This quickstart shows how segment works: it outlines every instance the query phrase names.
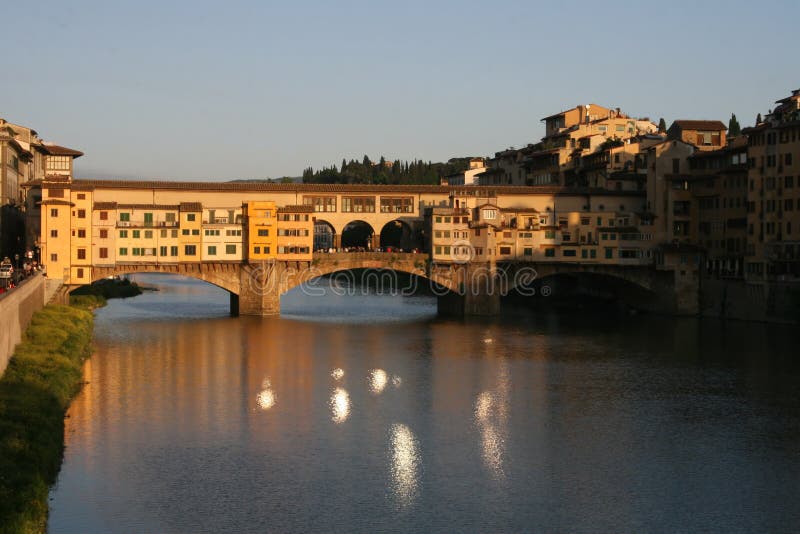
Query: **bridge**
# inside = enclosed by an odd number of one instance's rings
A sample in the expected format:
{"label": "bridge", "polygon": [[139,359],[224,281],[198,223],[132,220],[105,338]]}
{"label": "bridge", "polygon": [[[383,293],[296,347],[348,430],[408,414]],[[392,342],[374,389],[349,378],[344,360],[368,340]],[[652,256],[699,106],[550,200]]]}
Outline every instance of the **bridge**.
{"label": "bridge", "polygon": [[[141,273],[158,273],[185,276],[204,281],[228,291],[230,298],[231,315],[271,315],[280,313],[280,297],[287,292],[304,284],[314,284],[319,277],[345,271],[361,269],[383,272],[397,272],[412,275],[427,285],[437,297],[439,312],[446,315],[494,315],[500,311],[500,297],[518,289],[521,293],[541,291],[542,284],[549,289],[558,284],[553,278],[564,277],[570,281],[581,278],[589,288],[594,282],[608,288],[610,279],[622,283],[618,298],[637,308],[664,313],[680,313],[682,304],[673,298],[672,272],[658,271],[648,267],[628,267],[563,263],[505,262],[496,264],[454,263],[434,264],[427,253],[356,252],[315,254],[310,262],[282,261],[265,261],[258,263],[155,263],[119,264],[93,269],[93,282],[107,277]],[[376,275],[376,282],[386,282],[382,275]]]}
{"label": "bridge", "polygon": [[141,272],[159,272],[190,276],[216,285],[230,292],[233,313],[264,315],[280,312],[280,294],[322,275],[349,269],[371,269],[404,272],[429,281],[441,292],[438,309],[449,314],[493,314],[499,309],[499,293],[518,287],[518,279],[573,276],[596,284],[604,280],[621,280],[642,290],[641,307],[688,314],[696,312],[699,256],[683,248],[669,256],[652,243],[655,226],[646,211],[646,199],[638,192],[549,187],[417,186],[112,181],[108,180],[74,180],[69,177],[50,177],[29,186],[30,220],[37,220],[41,259],[51,277],[72,288],[113,275]]}

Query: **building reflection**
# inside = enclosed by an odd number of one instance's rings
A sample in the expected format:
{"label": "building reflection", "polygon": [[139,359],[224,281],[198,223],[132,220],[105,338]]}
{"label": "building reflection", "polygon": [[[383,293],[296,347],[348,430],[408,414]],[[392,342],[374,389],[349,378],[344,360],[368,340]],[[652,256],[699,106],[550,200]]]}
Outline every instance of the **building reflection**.
{"label": "building reflection", "polygon": [[374,394],[379,395],[384,391],[388,381],[388,374],[382,369],[371,369],[367,379],[370,391]]}

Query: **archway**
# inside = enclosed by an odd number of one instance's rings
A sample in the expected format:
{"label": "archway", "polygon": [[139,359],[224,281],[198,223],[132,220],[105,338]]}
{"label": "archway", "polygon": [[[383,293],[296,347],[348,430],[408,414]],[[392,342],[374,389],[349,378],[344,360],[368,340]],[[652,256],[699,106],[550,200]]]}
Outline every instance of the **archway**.
{"label": "archway", "polygon": [[344,248],[365,251],[370,251],[375,249],[375,232],[372,226],[365,221],[357,220],[348,223],[343,229],[341,237],[341,246]]}
{"label": "archway", "polygon": [[660,311],[664,306],[656,292],[633,281],[612,274],[592,272],[566,271],[547,274],[528,279],[523,283],[514,284],[511,280],[509,296],[513,301],[523,301],[538,306],[573,308],[586,308],[611,311],[618,309],[644,311]]}
{"label": "archway", "polygon": [[415,249],[422,249],[422,242],[412,229],[410,225],[402,220],[396,219],[385,224],[381,230],[380,235],[380,246],[382,250],[399,251],[409,251]]}
{"label": "archway", "polygon": [[328,222],[321,219],[315,219],[314,224],[313,252],[321,251],[326,252],[332,248],[336,248],[335,237],[335,228]]}

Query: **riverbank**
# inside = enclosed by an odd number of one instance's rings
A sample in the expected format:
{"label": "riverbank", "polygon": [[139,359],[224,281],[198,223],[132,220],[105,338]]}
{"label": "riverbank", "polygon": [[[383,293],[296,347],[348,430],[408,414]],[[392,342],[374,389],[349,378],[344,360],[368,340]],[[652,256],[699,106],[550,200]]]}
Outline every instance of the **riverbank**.
{"label": "riverbank", "polygon": [[142,290],[137,283],[124,278],[113,278],[100,280],[91,284],[80,287],[71,292],[70,297],[93,295],[101,297],[105,299],[134,297],[142,294]]}
{"label": "riverbank", "polygon": [[55,482],[63,458],[64,444],[64,417],[72,399],[80,390],[83,384],[82,365],[90,355],[93,329],[93,316],[90,309],[105,304],[101,296],[83,296],[73,300],[73,306],[50,305],[35,313],[21,343],[16,348],[0,384],[0,533],[45,532],[47,528],[49,487]]}

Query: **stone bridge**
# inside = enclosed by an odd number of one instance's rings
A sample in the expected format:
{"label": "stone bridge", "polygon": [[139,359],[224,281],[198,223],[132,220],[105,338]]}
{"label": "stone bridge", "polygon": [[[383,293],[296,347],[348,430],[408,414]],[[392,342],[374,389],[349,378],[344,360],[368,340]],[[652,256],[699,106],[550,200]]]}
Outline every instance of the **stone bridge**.
{"label": "stone bridge", "polygon": [[[347,253],[315,254],[311,262],[283,261],[266,261],[259,263],[222,262],[184,263],[118,263],[112,266],[97,266],[92,269],[93,282],[109,276],[151,272],[187,276],[213,284],[229,292],[232,315],[270,315],[280,313],[280,296],[290,290],[324,275],[354,269],[387,270],[411,274],[427,280],[438,297],[440,312],[453,315],[492,315],[499,312],[501,296],[522,286],[534,286],[557,276],[575,277],[607,285],[609,281],[622,283],[621,297],[638,308],[669,313],[695,313],[696,302],[682,302],[680,286],[673,271],[658,271],[651,266],[594,264],[559,262],[528,263],[524,262],[447,264],[432,264],[428,254],[412,253],[361,252]],[[686,295],[697,294],[687,289]]]}

